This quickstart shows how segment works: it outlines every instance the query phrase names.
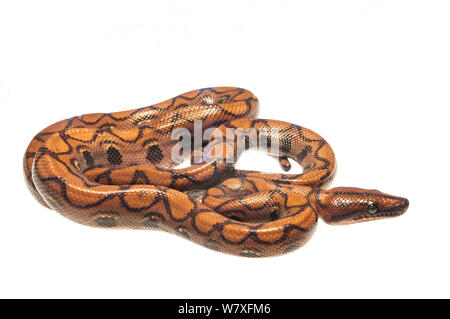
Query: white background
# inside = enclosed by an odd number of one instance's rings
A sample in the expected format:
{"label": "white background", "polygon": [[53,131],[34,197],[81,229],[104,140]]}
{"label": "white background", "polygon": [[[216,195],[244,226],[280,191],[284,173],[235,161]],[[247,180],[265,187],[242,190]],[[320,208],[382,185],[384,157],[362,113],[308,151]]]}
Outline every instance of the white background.
{"label": "white background", "polygon": [[[448,1],[390,1],[386,0],[324,1],[206,1],[2,1],[0,5],[0,80],[1,142],[0,297],[62,297],[210,298],[223,297],[248,298],[385,297],[449,297],[449,190],[448,109],[450,105],[450,5]],[[310,242],[303,248],[285,256],[265,259],[247,259],[217,253],[167,233],[146,231],[96,229],[78,225],[39,205],[28,192],[22,177],[22,156],[30,140],[39,130],[59,120],[82,113],[119,111],[156,103],[193,89],[223,85],[248,88],[260,98],[260,117],[289,121],[312,129],[326,138],[336,153],[339,168],[333,186],[354,186],[377,189],[410,199],[410,209],[399,218],[345,226],[329,226],[321,222]],[[244,158],[239,167],[279,171],[274,160],[260,156],[257,161]]]}

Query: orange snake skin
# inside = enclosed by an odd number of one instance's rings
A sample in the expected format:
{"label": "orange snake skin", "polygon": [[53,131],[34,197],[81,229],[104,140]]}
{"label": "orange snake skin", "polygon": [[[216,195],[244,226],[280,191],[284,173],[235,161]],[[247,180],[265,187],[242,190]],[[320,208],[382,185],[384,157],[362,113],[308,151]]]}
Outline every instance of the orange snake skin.
{"label": "orange snake skin", "polygon": [[[232,87],[216,87],[191,91],[155,105],[123,112],[90,114],[73,117],[53,124],[36,135],[28,146],[24,158],[24,173],[29,190],[40,203],[81,224],[107,228],[158,229],[177,234],[216,251],[248,257],[260,257],[280,255],[295,250],[307,242],[315,229],[319,217],[329,224],[344,224],[401,215],[408,208],[408,200],[377,191],[348,187],[323,189],[333,178],[336,166],[334,154],[329,144],[321,137],[309,129],[281,121],[256,119],[258,100],[249,90]],[[270,144],[278,144],[277,154],[267,152],[279,158],[283,170],[290,170],[289,158],[299,163],[303,169],[302,174],[275,174],[238,170],[234,168],[238,138],[217,140],[223,145],[221,157],[231,161],[211,160],[208,141],[203,141],[200,150],[202,161],[192,161],[190,167],[178,168],[170,155],[178,141],[170,137],[176,128],[184,128],[191,132],[195,131],[195,122],[201,120],[201,129],[216,128],[214,132],[224,132],[228,129],[253,129]],[[244,137],[245,149],[252,148],[247,142]]]}

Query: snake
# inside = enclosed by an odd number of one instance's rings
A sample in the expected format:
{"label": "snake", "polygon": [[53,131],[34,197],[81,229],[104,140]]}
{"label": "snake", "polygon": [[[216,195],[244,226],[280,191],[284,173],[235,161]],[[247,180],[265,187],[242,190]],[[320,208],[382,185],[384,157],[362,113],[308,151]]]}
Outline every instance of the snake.
{"label": "snake", "polygon": [[[282,255],[302,247],[312,236],[320,219],[331,225],[346,224],[399,216],[407,210],[409,203],[407,199],[378,191],[352,187],[327,188],[335,176],[336,160],[332,148],[320,135],[304,127],[282,121],[257,118],[259,102],[256,96],[248,90],[236,87],[211,87],[188,92],[150,106],[112,113],[93,113],[72,117],[49,126],[34,136],[25,152],[23,166],[26,185],[38,202],[73,221],[84,225],[112,229],[146,229],[166,231],[218,252],[247,257],[265,257]],[[242,170],[235,168],[239,155],[250,149],[264,152],[279,160],[284,173],[276,173]],[[179,145],[187,146],[198,145],[181,156],[191,164],[182,168],[172,155],[182,153]],[[303,168],[299,174],[288,173],[293,160]],[[175,132],[200,133],[200,142]],[[251,130],[256,139],[247,134]],[[204,136],[209,129],[211,136]],[[236,133],[230,138],[229,131]]]}

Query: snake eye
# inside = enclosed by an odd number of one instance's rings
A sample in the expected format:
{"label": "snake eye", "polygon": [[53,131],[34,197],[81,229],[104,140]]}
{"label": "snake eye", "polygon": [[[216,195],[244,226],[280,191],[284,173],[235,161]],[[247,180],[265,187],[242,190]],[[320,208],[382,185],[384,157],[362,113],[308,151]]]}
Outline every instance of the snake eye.
{"label": "snake eye", "polygon": [[378,212],[378,207],[374,204],[369,204],[368,209],[367,207],[367,212],[370,214],[374,214]]}

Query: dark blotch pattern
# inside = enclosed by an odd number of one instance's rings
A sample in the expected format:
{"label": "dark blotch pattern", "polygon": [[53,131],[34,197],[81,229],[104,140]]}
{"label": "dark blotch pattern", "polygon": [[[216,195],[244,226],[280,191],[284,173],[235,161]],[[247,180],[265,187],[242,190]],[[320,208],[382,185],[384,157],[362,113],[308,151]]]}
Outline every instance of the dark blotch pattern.
{"label": "dark blotch pattern", "polygon": [[157,145],[151,145],[147,150],[147,157],[146,155],[147,160],[151,162],[152,164],[156,164],[160,162],[163,158],[163,153],[159,146]]}
{"label": "dark blotch pattern", "polygon": [[122,163],[122,156],[118,150],[114,147],[113,148],[112,146],[107,149],[107,157],[109,162],[114,165],[118,165]]}

